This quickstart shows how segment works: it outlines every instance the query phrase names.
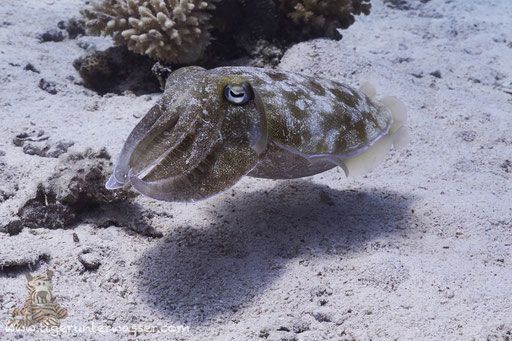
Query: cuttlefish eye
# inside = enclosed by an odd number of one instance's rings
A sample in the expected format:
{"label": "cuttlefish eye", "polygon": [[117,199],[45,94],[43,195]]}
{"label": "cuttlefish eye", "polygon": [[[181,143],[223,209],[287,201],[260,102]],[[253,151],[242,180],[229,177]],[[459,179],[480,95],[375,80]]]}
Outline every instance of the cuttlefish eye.
{"label": "cuttlefish eye", "polygon": [[251,85],[247,82],[240,85],[232,85],[228,84],[224,89],[224,95],[227,100],[232,103],[237,105],[241,105],[245,104],[254,98],[254,92]]}

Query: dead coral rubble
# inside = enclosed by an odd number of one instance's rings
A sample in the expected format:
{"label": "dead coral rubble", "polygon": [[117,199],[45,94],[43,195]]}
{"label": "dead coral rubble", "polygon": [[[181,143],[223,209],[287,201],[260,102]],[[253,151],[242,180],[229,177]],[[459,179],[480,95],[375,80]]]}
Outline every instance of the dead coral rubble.
{"label": "dead coral rubble", "polygon": [[78,223],[89,223],[101,228],[113,225],[125,227],[134,232],[151,237],[161,237],[162,233],[154,229],[148,222],[151,218],[151,213],[143,210],[137,205],[130,202],[129,199],[134,197],[133,193],[120,190],[110,191],[105,188],[105,184],[112,171],[112,163],[106,150],[102,149],[98,153],[88,149],[85,153],[72,154],[65,160],[54,175],[44,184],[39,184],[34,198],[27,201],[18,211],[18,215],[24,228],[42,228],[53,229],[68,228]]}
{"label": "dead coral rubble", "polygon": [[53,229],[69,227],[76,221],[77,215],[86,209],[98,204],[126,200],[126,193],[108,191],[103,187],[107,176],[104,171],[108,172],[111,166],[110,157],[105,151],[94,153],[90,150],[83,154],[74,154],[69,156],[64,167],[44,184],[39,184],[34,198],[27,201],[18,213],[24,227],[33,228],[44,228]]}
{"label": "dead coral rubble", "polygon": [[[57,141],[51,140],[49,136],[42,130],[37,131],[33,130],[28,132],[24,132],[16,135],[12,140],[14,145],[19,147],[23,147],[23,152],[28,155],[36,155],[41,157],[56,158],[63,154],[67,153],[69,148],[73,146],[75,142],[69,141]],[[44,144],[43,141],[47,141]]]}
{"label": "dead coral rubble", "polygon": [[38,35],[38,38],[40,42],[60,42],[64,40],[64,36],[62,32],[54,28],[48,30],[42,34]]}
{"label": "dead coral rubble", "polygon": [[44,78],[41,78],[38,85],[41,90],[45,91],[50,94],[54,95],[58,93],[58,91],[56,87],[57,84],[54,82],[45,80]]}

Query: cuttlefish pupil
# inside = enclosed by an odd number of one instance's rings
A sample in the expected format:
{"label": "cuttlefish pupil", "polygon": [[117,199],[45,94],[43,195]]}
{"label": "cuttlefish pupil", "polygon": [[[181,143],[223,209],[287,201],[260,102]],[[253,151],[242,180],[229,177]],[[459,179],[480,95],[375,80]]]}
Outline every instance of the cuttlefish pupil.
{"label": "cuttlefish pupil", "polygon": [[254,98],[254,93],[252,87],[249,83],[246,82],[240,85],[232,85],[228,84],[224,90],[224,95],[227,100],[232,103],[237,105],[241,105],[245,104]]}
{"label": "cuttlefish pupil", "polygon": [[108,189],[132,187],[142,194],[158,200],[187,202],[210,198],[232,187],[244,176],[274,179],[290,179],[314,175],[339,166],[348,176],[363,174],[372,170],[384,160],[391,147],[398,149],[406,146],[408,133],[404,124],[406,120],[406,107],[394,97],[376,98],[375,89],[368,84],[357,90],[335,81],[275,70],[247,67],[224,67],[208,70],[195,66],[178,69],[168,77],[163,96],[137,125],[128,137],[117,161],[112,175],[106,185]]}

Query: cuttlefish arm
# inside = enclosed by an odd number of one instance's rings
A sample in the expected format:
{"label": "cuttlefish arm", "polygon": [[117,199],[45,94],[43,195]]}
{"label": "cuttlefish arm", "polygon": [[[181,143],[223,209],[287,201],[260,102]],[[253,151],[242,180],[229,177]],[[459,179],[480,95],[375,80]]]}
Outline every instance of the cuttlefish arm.
{"label": "cuttlefish arm", "polygon": [[[265,113],[261,99],[244,77],[226,77],[193,68],[192,72],[178,72],[177,76],[190,77],[179,81],[168,81],[164,95],[135,128],[126,141],[113,173],[106,186],[110,189],[131,187],[142,194],[158,200],[185,202],[202,200],[213,196],[226,190],[231,187],[254,168],[267,147],[268,134]],[[183,80],[187,82],[188,88],[182,85]]]}

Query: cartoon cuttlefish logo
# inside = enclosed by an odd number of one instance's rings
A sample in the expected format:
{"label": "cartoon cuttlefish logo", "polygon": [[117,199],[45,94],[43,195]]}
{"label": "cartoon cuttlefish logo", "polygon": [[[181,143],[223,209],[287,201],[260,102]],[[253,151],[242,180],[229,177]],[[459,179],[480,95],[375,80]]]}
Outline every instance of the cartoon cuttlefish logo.
{"label": "cartoon cuttlefish logo", "polygon": [[58,304],[52,293],[53,288],[52,279],[54,274],[51,270],[47,270],[47,275],[37,275],[34,277],[29,273],[25,274],[28,282],[26,286],[29,294],[26,300],[23,308],[14,308],[12,316],[24,316],[24,319],[20,319],[12,318],[7,321],[7,326],[19,330],[24,330],[30,326],[39,323],[46,328],[59,327],[61,319],[67,318],[67,311]]}

